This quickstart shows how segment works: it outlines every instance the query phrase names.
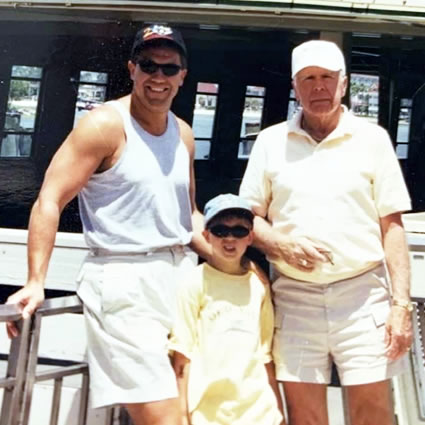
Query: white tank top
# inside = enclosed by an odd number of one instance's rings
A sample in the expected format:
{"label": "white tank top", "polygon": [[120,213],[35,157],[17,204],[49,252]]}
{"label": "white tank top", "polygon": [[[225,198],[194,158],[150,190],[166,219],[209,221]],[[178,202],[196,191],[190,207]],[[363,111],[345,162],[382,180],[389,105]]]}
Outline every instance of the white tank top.
{"label": "white tank top", "polygon": [[79,209],[86,241],[90,248],[100,248],[111,252],[140,253],[175,245],[187,245],[192,238],[191,208],[189,192],[190,176],[190,160],[187,148],[180,138],[178,123],[173,113],[168,112],[167,128],[162,136],[153,136],[143,129],[120,102],[113,101],[108,103],[115,107],[122,117],[126,139],[126,145],[118,161],[109,169],[103,172],[93,174],[79,194]]}

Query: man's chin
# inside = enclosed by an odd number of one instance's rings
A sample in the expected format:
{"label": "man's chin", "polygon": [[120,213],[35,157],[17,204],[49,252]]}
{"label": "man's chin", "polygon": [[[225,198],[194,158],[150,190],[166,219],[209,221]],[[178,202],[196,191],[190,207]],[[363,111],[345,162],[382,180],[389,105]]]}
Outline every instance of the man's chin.
{"label": "man's chin", "polygon": [[338,108],[333,108],[331,103],[329,102],[318,102],[310,106],[309,111],[311,114],[319,116],[324,116],[329,115],[334,113]]}

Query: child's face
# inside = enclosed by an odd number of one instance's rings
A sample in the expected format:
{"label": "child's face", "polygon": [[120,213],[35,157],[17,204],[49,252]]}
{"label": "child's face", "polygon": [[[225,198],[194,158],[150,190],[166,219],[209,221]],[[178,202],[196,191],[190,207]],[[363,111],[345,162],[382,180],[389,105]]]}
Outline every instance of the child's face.
{"label": "child's face", "polygon": [[[203,234],[207,241],[211,244],[213,257],[216,260],[221,262],[239,264],[241,258],[244,254],[248,246],[252,243],[253,237],[251,229],[252,225],[249,221],[243,218],[231,217],[216,220],[211,228],[213,228],[217,226],[242,227],[249,230],[249,232],[246,236],[240,237],[236,237],[230,233],[223,237],[217,236],[213,234],[212,229],[205,229]],[[238,231],[237,227],[234,231]]]}

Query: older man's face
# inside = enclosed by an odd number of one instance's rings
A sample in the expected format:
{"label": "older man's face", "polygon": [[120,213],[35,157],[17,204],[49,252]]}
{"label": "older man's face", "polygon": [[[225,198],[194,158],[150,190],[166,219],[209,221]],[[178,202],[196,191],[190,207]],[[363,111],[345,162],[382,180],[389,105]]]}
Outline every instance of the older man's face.
{"label": "older man's face", "polygon": [[345,93],[347,82],[347,78],[341,75],[340,71],[331,71],[318,67],[307,67],[298,72],[295,77],[293,82],[293,86],[298,100],[301,104],[305,113],[317,116],[329,115],[337,111],[341,104],[341,100]]}

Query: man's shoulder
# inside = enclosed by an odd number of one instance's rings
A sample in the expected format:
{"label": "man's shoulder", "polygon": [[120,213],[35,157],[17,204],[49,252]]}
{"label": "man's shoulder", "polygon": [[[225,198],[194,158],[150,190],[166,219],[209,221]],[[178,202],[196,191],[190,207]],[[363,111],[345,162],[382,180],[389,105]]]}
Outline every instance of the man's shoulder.
{"label": "man's shoulder", "polygon": [[[81,120],[81,125],[86,126],[90,126],[95,127],[99,129],[111,130],[116,128],[120,130],[123,128],[123,121],[120,113],[119,112],[118,108],[113,106],[112,102],[108,102],[103,104],[88,112]],[[106,131],[105,134],[109,134]]]}
{"label": "man's shoulder", "polygon": [[181,130],[188,131],[192,131],[192,129],[190,125],[185,121],[181,118],[176,115],[172,112],[171,113],[175,118],[178,125],[180,129]]}
{"label": "man's shoulder", "polygon": [[260,131],[259,136],[270,139],[271,136],[277,135],[281,135],[283,133],[282,132],[286,130],[288,125],[288,121],[285,121],[278,123],[265,128]]}
{"label": "man's shoulder", "polygon": [[273,156],[277,149],[279,151],[284,145],[287,138],[288,131],[287,130],[288,126],[288,122],[284,122],[278,123],[270,126],[260,131],[255,142],[256,147],[255,148],[256,151],[261,151],[265,152],[267,156],[272,155]]}
{"label": "man's shoulder", "polygon": [[382,135],[387,134],[387,131],[380,125],[376,122],[370,120],[369,118],[356,116],[351,112],[347,112],[349,115],[349,120],[350,118],[349,124],[354,130],[370,133],[380,134]]}
{"label": "man's shoulder", "polygon": [[172,115],[175,119],[178,127],[181,140],[186,144],[190,153],[193,154],[194,146],[194,137],[192,129],[190,125],[182,119],[171,112]]}
{"label": "man's shoulder", "polygon": [[[90,152],[94,153],[96,157],[102,157],[103,162],[107,158],[112,158],[122,147],[125,142],[123,121],[118,111],[108,103],[106,103],[86,113],[79,121],[77,125],[70,134],[66,142],[74,146],[85,155]],[[105,165],[102,161],[101,168]]]}

